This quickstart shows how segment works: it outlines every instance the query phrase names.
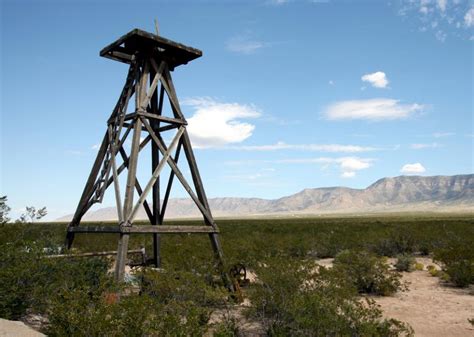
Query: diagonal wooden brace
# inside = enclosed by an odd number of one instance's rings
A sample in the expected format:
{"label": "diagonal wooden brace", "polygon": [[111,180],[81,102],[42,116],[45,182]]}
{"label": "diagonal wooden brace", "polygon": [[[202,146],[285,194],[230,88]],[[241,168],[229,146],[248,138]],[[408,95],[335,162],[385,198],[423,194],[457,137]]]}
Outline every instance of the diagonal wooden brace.
{"label": "diagonal wooden brace", "polygon": [[[148,195],[157,179],[161,171],[170,157],[171,153],[177,145],[185,129],[184,127],[179,127],[178,131],[170,145],[167,151],[163,153],[163,157],[154,171],[150,180],[143,191],[139,199],[130,213],[126,219],[126,223],[131,224],[136,214]],[[145,123],[145,120],[142,121]]]}

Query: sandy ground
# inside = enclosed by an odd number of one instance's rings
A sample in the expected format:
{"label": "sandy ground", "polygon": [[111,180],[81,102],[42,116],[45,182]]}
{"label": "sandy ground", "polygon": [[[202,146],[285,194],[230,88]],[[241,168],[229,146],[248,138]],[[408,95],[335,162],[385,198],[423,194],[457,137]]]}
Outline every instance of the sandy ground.
{"label": "sandy ground", "polygon": [[[474,318],[474,295],[469,294],[470,290],[451,287],[443,284],[437,277],[433,277],[425,270],[421,271],[415,271],[408,273],[403,273],[403,280],[410,282],[408,291],[398,293],[393,296],[387,297],[375,297],[376,301],[381,307],[386,317],[394,318],[409,323],[415,331],[415,336],[420,337],[474,337],[474,327],[467,321]],[[417,258],[417,262],[423,263],[426,266],[433,263],[430,259],[424,258]]]}
{"label": "sandy ground", "polygon": [[0,337],[41,337],[46,335],[38,332],[27,326],[23,322],[17,321],[11,321],[3,319],[0,319]]}
{"label": "sandy ground", "polygon": [[[436,277],[432,277],[425,268],[429,265],[434,265],[437,269],[441,269],[430,258],[416,257],[417,262],[424,264],[424,271],[402,272],[402,281],[409,281],[408,291],[398,293],[392,296],[382,297],[371,297],[380,305],[385,317],[397,319],[410,324],[414,330],[416,337],[474,337],[474,327],[467,321],[474,318],[474,297],[472,290],[455,288],[445,284]],[[323,259],[316,262],[326,267],[331,267],[334,259]],[[394,263],[396,259],[389,259],[388,263]]]}

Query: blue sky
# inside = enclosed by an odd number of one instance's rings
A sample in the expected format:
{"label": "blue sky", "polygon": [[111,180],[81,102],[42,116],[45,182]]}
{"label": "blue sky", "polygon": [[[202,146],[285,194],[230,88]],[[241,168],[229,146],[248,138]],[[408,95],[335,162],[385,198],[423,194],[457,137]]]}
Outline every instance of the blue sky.
{"label": "blue sky", "polygon": [[[189,122],[189,129],[208,197],[231,196],[276,198],[314,187],[343,186],[363,188],[380,178],[405,174],[448,175],[473,172],[473,72],[474,2],[457,0],[357,1],[95,1],[1,1],[1,195],[7,195],[15,217],[26,205],[48,206],[50,220],[74,211],[96,153],[95,145],[102,139],[108,118],[124,83],[127,66],[98,56],[99,50],[134,27],[152,31],[157,17],[161,35],[203,50],[203,57],[176,69],[173,75],[178,94]],[[149,160],[145,157],[140,174],[146,177]],[[105,199],[103,206],[114,205],[113,196]],[[177,189],[175,196],[184,197],[186,192]]]}

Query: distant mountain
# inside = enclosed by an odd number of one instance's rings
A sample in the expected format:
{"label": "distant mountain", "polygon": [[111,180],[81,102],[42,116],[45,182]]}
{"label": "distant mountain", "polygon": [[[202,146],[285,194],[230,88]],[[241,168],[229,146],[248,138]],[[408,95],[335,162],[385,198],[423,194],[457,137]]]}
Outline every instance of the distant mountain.
{"label": "distant mountain", "polygon": [[[209,203],[214,216],[221,217],[227,216],[232,217],[267,215],[321,214],[346,213],[397,212],[428,211],[451,212],[474,212],[474,174],[465,175],[424,177],[420,176],[403,176],[381,179],[364,189],[355,189],[343,187],[336,187],[305,189],[299,193],[273,200],[254,198],[236,198],[230,197],[209,199]],[[171,218],[197,217],[201,214],[191,199],[178,198],[169,200],[166,217]],[[116,209],[112,206],[87,213],[83,220],[90,221],[100,221],[115,220],[117,216]],[[145,219],[146,215],[143,209],[139,212],[138,219]],[[68,221],[73,216],[69,215],[58,219],[58,221]]]}

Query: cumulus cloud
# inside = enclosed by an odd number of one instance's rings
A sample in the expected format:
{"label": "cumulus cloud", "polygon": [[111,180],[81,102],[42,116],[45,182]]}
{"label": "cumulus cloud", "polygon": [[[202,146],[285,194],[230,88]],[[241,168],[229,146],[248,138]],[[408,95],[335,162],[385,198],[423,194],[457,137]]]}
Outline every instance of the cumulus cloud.
{"label": "cumulus cloud", "polygon": [[378,72],[362,75],[361,80],[365,82],[369,82],[373,87],[380,88],[386,88],[389,82],[387,78],[385,73],[381,71],[376,71]]}
{"label": "cumulus cloud", "polygon": [[247,151],[268,151],[291,150],[309,151],[320,152],[329,152],[336,153],[340,152],[345,153],[356,153],[374,151],[379,149],[375,147],[371,147],[355,145],[327,144],[288,144],[284,142],[277,142],[276,144],[262,145],[250,145],[230,146],[225,148],[228,149]]}
{"label": "cumulus cloud", "polygon": [[195,98],[184,100],[183,105],[191,106],[195,111],[194,115],[188,119],[188,131],[194,146],[198,148],[218,147],[233,143],[240,143],[251,136],[256,126],[240,120],[247,119],[257,118],[261,116],[259,109],[252,105],[233,103],[223,103],[207,97],[202,98]]}
{"label": "cumulus cloud", "polygon": [[383,98],[375,98],[375,99],[340,101],[327,107],[323,114],[328,120],[357,120],[355,119],[376,121],[385,120],[405,119],[424,109],[424,106],[416,103],[410,104],[401,104],[399,100]]}
{"label": "cumulus cloud", "polygon": [[426,170],[421,163],[414,163],[412,164],[406,164],[401,168],[400,172],[406,174],[415,174],[424,173]]}

